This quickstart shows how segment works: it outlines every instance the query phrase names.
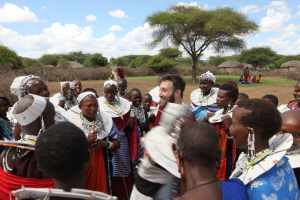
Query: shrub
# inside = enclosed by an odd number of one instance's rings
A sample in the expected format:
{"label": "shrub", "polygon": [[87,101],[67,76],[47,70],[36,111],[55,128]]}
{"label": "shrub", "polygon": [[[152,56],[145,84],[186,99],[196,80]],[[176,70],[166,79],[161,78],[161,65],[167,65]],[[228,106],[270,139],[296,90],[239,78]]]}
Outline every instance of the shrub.
{"label": "shrub", "polygon": [[87,57],[84,62],[84,66],[89,67],[102,67],[107,65],[108,63],[108,62],[107,58],[103,57],[102,54],[98,53],[94,53],[96,54],[93,54]]}
{"label": "shrub", "polygon": [[20,69],[24,67],[21,59],[15,52],[4,46],[0,45],[0,69],[3,70],[16,69]]}

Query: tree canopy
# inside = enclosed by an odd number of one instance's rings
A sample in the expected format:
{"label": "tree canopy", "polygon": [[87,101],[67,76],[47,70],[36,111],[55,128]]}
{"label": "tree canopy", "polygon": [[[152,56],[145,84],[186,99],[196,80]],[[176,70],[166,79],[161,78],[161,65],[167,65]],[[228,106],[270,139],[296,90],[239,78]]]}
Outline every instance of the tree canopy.
{"label": "tree canopy", "polygon": [[213,10],[206,10],[196,7],[175,6],[165,11],[155,13],[147,18],[147,20],[151,26],[155,28],[153,35],[154,37],[152,44],[156,45],[165,40],[171,41],[175,46],[180,46],[191,56],[193,63],[192,67],[193,71],[193,80],[196,81],[196,69],[199,59],[207,48],[211,46],[217,51],[220,51],[228,49],[238,50],[243,49],[245,45],[241,36],[254,32],[258,28],[255,22],[248,20],[246,16],[229,8],[220,8]]}
{"label": "tree canopy", "polygon": [[6,69],[4,70],[13,69],[19,69],[24,67],[22,61],[22,60],[14,51],[9,49],[8,47],[0,45],[0,63],[1,69]]}
{"label": "tree canopy", "polygon": [[246,63],[251,64],[255,67],[261,67],[274,64],[274,61],[278,58],[276,52],[267,47],[257,47],[255,48],[250,48],[252,49],[242,51],[239,57],[239,61]]}

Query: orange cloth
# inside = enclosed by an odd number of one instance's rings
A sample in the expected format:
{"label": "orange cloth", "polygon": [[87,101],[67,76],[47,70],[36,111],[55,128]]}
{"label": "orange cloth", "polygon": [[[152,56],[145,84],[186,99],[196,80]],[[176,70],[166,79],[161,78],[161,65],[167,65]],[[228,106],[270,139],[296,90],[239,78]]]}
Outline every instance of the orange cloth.
{"label": "orange cloth", "polygon": [[22,187],[42,188],[53,188],[54,186],[54,181],[51,179],[43,179],[25,178],[21,177],[5,172],[0,166],[0,199],[3,200],[7,200],[14,199],[14,197],[10,198],[12,190],[13,191],[19,189]]}
{"label": "orange cloth", "polygon": [[106,162],[105,159],[104,150],[101,146],[96,148],[92,149],[90,153],[90,159],[88,167],[86,173],[86,188],[90,190],[108,193],[107,173],[105,162]]}
{"label": "orange cloth", "polygon": [[[228,170],[232,171],[234,166],[233,167],[236,156],[236,145],[234,144],[232,145],[232,149],[228,149],[228,147],[227,142],[228,142],[226,129],[223,123],[218,123],[213,125],[215,127],[218,134],[219,140],[219,146],[221,153],[220,157],[220,161],[217,172],[217,176],[220,180],[224,180],[227,179],[226,175]],[[226,151],[232,151],[231,154],[231,162],[228,160],[227,155],[228,152]],[[228,167],[227,162],[230,162],[232,166],[231,165],[231,169],[227,169]]]}

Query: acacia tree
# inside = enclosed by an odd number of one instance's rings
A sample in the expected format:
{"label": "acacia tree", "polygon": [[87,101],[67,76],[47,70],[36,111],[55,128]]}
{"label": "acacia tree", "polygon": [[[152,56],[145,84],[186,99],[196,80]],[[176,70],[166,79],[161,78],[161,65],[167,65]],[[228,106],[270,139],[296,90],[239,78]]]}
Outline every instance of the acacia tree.
{"label": "acacia tree", "polygon": [[154,46],[165,40],[169,40],[176,46],[180,46],[192,57],[192,75],[194,83],[196,79],[196,69],[200,58],[208,47],[213,47],[217,52],[228,49],[237,50],[243,49],[245,45],[244,40],[240,37],[253,32],[256,31],[258,27],[255,22],[248,20],[246,16],[229,8],[220,8],[213,10],[206,10],[196,7],[175,6],[166,11],[155,13],[147,18],[147,20],[154,29],[153,35],[154,39],[152,43]]}

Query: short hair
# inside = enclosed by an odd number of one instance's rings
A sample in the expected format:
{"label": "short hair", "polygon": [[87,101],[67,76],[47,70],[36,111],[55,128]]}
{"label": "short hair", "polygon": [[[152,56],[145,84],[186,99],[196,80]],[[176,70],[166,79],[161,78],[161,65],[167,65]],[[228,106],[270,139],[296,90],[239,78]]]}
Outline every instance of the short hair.
{"label": "short hair", "polygon": [[276,107],[262,99],[251,99],[243,101],[242,101],[238,103],[238,106],[245,109],[250,111],[247,115],[242,117],[241,119],[241,123],[245,126],[251,127],[255,130],[259,129],[264,133],[260,136],[266,141],[268,141],[268,139],[278,132],[281,128],[282,121],[281,116],[279,112]]}
{"label": "short hair", "polygon": [[81,129],[72,124],[68,122],[61,122],[50,127],[44,132],[40,134],[37,140],[35,152],[36,155],[38,168],[46,175],[51,177],[60,181],[64,181],[66,179],[71,178],[81,173],[86,163],[89,159],[88,143],[85,135]]}
{"label": "short hair", "polygon": [[223,90],[227,92],[227,96],[228,95],[231,100],[232,98],[233,103],[234,101],[235,103],[238,98],[239,92],[238,88],[235,84],[231,83],[226,83],[222,84],[219,88],[219,90]]}
{"label": "short hair", "polygon": [[135,92],[137,92],[142,98],[142,94],[140,89],[136,88],[132,88],[129,92],[128,94],[128,98],[131,99],[132,97],[132,93]]}
{"label": "short hair", "polygon": [[266,95],[265,95],[261,98],[263,99],[267,99],[277,107],[279,102],[278,97],[272,94],[268,94]]}
{"label": "short hair", "polygon": [[195,122],[183,124],[179,137],[177,142],[179,150],[182,154],[183,158],[188,162],[193,165],[199,165],[208,168],[215,168],[217,161],[219,158],[219,152],[218,137],[216,132],[214,128],[212,128],[209,124],[202,122]]}
{"label": "short hair", "polygon": [[144,94],[144,98],[146,95],[152,102],[152,97],[149,93],[145,93],[147,94]]}
{"label": "short hair", "polygon": [[171,81],[173,84],[174,90],[180,90],[183,97],[183,93],[185,89],[186,84],[182,77],[180,75],[174,74],[169,74],[162,76],[160,79],[159,83],[160,83],[164,81]]}
{"label": "short hair", "polygon": [[249,95],[245,93],[239,93],[238,98],[242,98],[244,100],[245,99],[249,99]]}

